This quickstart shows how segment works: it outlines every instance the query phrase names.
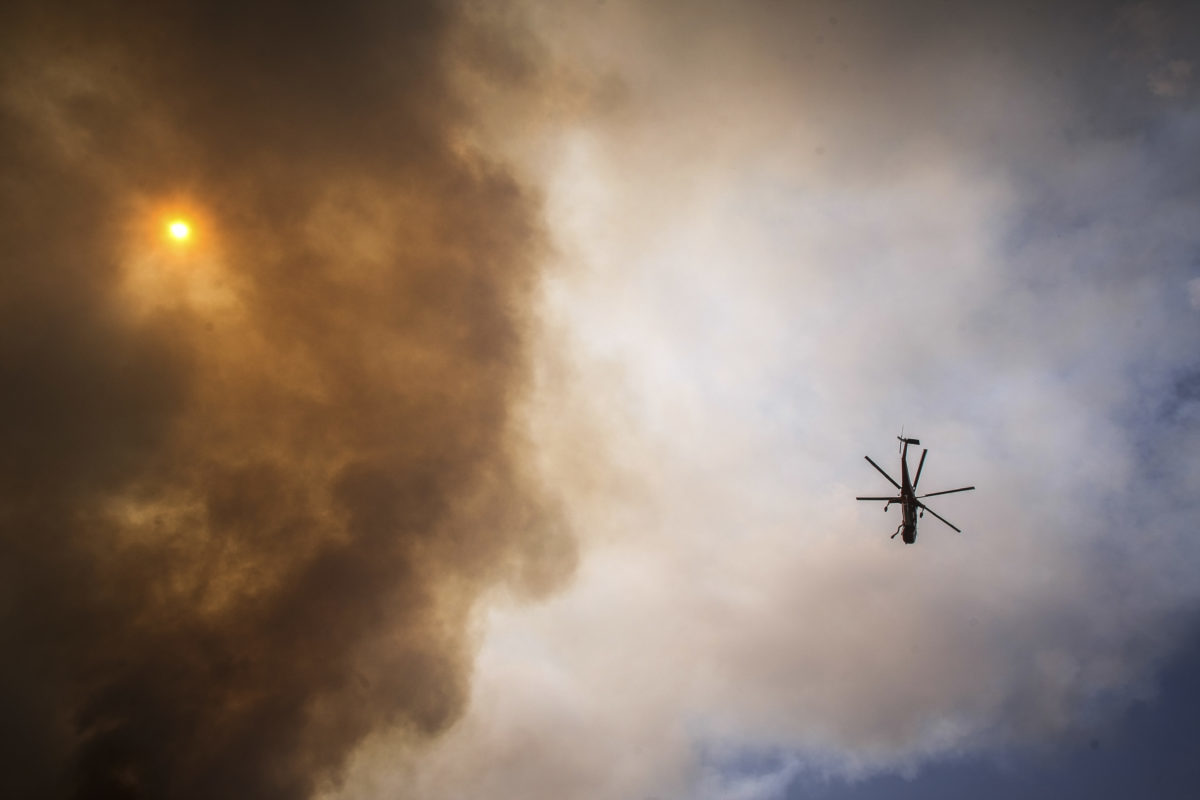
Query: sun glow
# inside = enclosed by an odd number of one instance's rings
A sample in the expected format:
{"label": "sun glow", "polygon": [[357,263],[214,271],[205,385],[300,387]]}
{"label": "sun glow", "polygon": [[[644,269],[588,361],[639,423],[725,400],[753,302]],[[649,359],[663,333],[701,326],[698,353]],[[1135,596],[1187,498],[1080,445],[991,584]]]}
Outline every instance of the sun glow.
{"label": "sun glow", "polygon": [[221,250],[217,227],[202,207],[193,202],[159,202],[136,210],[122,257],[122,292],[130,310],[139,313],[155,313],[167,309],[203,315],[209,323],[220,319],[227,323],[238,314],[241,283],[228,270]]}
{"label": "sun glow", "polygon": [[167,229],[169,236],[174,239],[181,242],[186,240],[190,237],[191,231],[190,225],[186,222],[180,219],[175,219],[168,224]]}

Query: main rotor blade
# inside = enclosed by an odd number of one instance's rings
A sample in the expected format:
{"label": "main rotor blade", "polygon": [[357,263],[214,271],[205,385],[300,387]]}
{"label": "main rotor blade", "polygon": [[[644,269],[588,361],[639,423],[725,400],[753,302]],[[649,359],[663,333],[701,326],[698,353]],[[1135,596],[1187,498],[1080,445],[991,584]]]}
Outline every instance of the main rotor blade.
{"label": "main rotor blade", "polygon": [[877,470],[891,483],[898,489],[904,492],[901,486],[877,464],[868,456],[865,456],[866,460]]}
{"label": "main rotor blade", "polygon": [[899,503],[903,500],[899,497],[856,497],[856,500],[863,501],[885,501]]}
{"label": "main rotor blade", "polygon": [[951,490],[947,490],[929,493],[918,497],[928,497],[965,491],[974,490],[975,486],[970,486]]}
{"label": "main rotor blade", "polygon": [[961,529],[960,529],[938,514],[926,505],[922,503],[918,502],[918,505],[923,509],[956,531],[962,533]]}
{"label": "main rotor blade", "polygon": [[913,489],[915,490],[919,482],[924,461],[926,457],[928,450],[924,448],[915,477],[913,481]]}

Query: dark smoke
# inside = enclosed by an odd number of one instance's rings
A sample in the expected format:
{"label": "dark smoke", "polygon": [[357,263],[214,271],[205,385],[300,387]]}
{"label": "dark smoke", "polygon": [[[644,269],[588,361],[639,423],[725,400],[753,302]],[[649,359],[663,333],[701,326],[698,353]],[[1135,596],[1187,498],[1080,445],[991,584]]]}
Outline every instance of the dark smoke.
{"label": "dark smoke", "polygon": [[[544,591],[569,572],[573,549],[521,471],[511,410],[526,381],[521,322],[540,244],[535,205],[502,169],[460,143],[470,120],[449,83],[456,20],[435,3],[193,3],[10,4],[0,15],[0,620],[0,795],[10,797],[149,798],[303,798],[333,783],[353,745],[386,726],[424,738],[447,728],[463,708],[470,669],[469,613],[481,591],[505,580],[527,591]],[[182,199],[199,220],[194,250],[176,254],[161,242],[159,210]]]}

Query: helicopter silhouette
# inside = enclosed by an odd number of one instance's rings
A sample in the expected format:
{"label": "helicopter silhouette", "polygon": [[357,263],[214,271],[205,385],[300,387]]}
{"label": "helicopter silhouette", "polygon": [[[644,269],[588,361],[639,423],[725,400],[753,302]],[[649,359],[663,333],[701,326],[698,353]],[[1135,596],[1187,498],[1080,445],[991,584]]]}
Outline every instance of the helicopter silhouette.
{"label": "helicopter silhouette", "polygon": [[957,532],[962,532],[959,528],[938,514],[921,501],[928,497],[966,491],[975,490],[972,486],[917,495],[916,492],[928,448],[923,450],[915,477],[910,481],[907,459],[907,449],[909,445],[921,445],[918,439],[904,438],[903,433],[897,437],[901,444],[901,483],[895,480],[867,455],[866,460],[900,491],[900,495],[895,497],[856,497],[860,501],[885,501],[884,512],[894,503],[902,504],[903,519],[900,525],[890,538],[903,534],[902,538],[905,544],[915,544],[917,532],[917,520],[927,511],[939,520]]}

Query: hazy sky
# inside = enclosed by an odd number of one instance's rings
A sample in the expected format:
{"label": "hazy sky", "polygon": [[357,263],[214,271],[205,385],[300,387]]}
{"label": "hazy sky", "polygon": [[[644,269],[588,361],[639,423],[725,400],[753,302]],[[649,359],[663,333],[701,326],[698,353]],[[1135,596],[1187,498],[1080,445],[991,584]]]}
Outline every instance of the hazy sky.
{"label": "hazy sky", "polygon": [[[3,794],[28,797],[774,800],[966,792],[1000,762],[1032,782],[1096,769],[1078,750],[1122,735],[1200,622],[1200,465],[1200,14],[1179,4],[856,2],[347,3],[324,9],[281,3],[14,4],[0,16],[0,325],[1,605]],[[894,470],[900,428],[930,448],[923,488],[979,487],[934,503],[964,534],[925,517],[915,547],[888,539],[900,515],[853,499],[887,488],[863,454]],[[187,243],[164,236],[176,216],[193,222]]]}

